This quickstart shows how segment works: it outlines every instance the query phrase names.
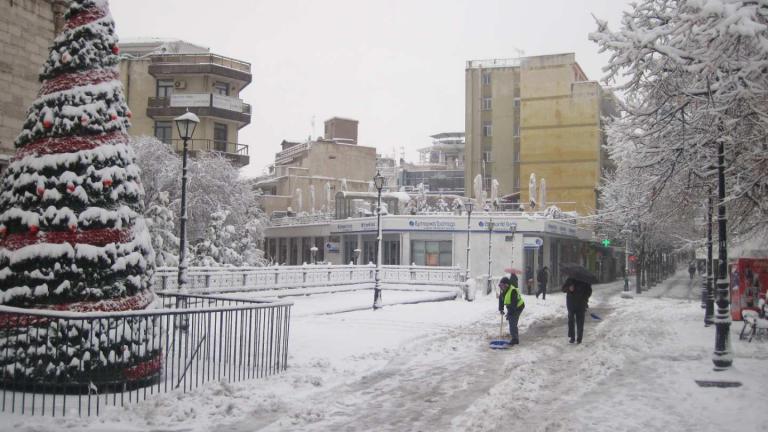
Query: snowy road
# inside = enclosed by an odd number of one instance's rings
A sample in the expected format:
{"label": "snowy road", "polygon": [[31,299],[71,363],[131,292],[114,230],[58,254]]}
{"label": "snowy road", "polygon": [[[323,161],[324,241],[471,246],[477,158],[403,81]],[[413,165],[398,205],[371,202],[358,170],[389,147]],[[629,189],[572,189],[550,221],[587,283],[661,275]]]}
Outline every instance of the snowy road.
{"label": "snowy road", "polygon": [[[567,344],[565,315],[558,316],[546,315],[529,324],[522,335],[523,345],[506,351],[488,350],[487,341],[497,337],[497,326],[490,331],[486,320],[475,322],[461,328],[416,339],[394,355],[383,367],[352,382],[317,393],[301,402],[307,411],[291,414],[280,411],[235,423],[227,428],[236,431],[277,431],[292,427],[308,431],[342,431],[373,430],[386,431],[499,430],[509,423],[511,412],[526,413],[522,422],[518,419],[515,424],[538,425],[562,395],[578,391],[582,381],[570,380],[572,355],[583,355],[590,340],[588,335],[583,346]],[[515,390],[514,410],[477,413],[474,404],[499,391],[496,385]],[[595,296],[600,303],[590,311],[608,320],[611,310],[604,305],[606,297],[618,295],[616,284],[597,288]],[[554,295],[547,302],[562,302],[561,295]],[[539,390],[548,388],[558,390],[544,395]],[[542,302],[530,299],[529,309]],[[525,389],[525,385],[535,384],[536,389]],[[521,375],[521,383],[512,379]],[[285,421],[287,415],[291,420],[290,424]]]}
{"label": "snowy road", "polygon": [[[499,430],[604,432],[658,430],[695,431],[735,430],[731,421],[736,413],[742,430],[766,430],[761,401],[768,400],[768,341],[748,343],[737,339],[742,323],[734,323],[731,330],[735,358],[733,370],[715,375],[710,358],[714,340],[714,327],[705,328],[697,294],[699,280],[689,281],[687,273],[681,273],[631,300],[620,297],[622,282],[596,286],[590,310],[603,318],[600,322],[588,318],[583,345],[568,344],[566,335],[564,298],[559,292],[542,301],[526,295],[527,306],[521,321],[521,345],[505,351],[488,350],[488,341],[498,337],[499,317],[494,296],[479,295],[475,302],[455,301],[391,306],[375,312],[369,310],[330,315],[320,313],[335,306],[344,306],[355,299],[336,295],[304,297],[297,303],[292,328],[288,372],[268,379],[236,384],[213,383],[193,393],[164,395],[125,409],[108,409],[100,419],[34,419],[4,415],[0,430],[29,431],[77,430],[135,431],[142,430],[167,431],[492,431]],[[723,379],[740,381],[743,385],[735,389],[699,388],[693,379]],[[385,293],[385,299],[397,300],[395,293]]]}

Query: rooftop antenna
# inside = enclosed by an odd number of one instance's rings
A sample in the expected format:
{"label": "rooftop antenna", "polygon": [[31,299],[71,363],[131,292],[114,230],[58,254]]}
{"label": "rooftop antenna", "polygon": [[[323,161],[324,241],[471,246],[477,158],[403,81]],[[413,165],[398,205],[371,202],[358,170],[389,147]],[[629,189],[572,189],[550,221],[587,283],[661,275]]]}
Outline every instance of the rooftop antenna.
{"label": "rooftop antenna", "polygon": [[315,129],[315,115],[313,114],[311,118],[311,124],[310,141],[311,141],[313,136],[316,136]]}

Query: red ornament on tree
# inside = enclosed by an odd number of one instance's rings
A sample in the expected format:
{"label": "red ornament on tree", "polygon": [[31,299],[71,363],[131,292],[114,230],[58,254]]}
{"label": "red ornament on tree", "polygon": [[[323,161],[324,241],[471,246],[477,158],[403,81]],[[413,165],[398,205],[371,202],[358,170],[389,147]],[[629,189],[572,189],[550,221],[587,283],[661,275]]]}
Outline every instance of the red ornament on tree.
{"label": "red ornament on tree", "polygon": [[75,185],[71,183],[68,183],[66,187],[67,191],[70,193],[74,192],[75,190]]}
{"label": "red ornament on tree", "polygon": [[34,235],[38,233],[39,229],[38,225],[34,224],[30,225],[29,226],[29,232]]}
{"label": "red ornament on tree", "polygon": [[45,188],[41,186],[38,186],[36,190],[37,194],[37,195],[42,197],[45,191]]}
{"label": "red ornament on tree", "polygon": [[86,126],[89,122],[90,119],[89,118],[87,115],[83,114],[80,119],[80,121],[81,125]]}
{"label": "red ornament on tree", "polygon": [[128,118],[132,118],[132,113],[129,109],[126,113],[126,117]]}
{"label": "red ornament on tree", "polygon": [[53,122],[52,121],[48,119],[44,119],[42,123],[44,128],[48,129],[52,128],[53,124]]}
{"label": "red ornament on tree", "polygon": [[68,226],[70,231],[74,233],[75,232],[77,231],[78,225],[73,223]]}
{"label": "red ornament on tree", "polygon": [[112,46],[112,51],[115,55],[119,54],[120,48],[119,50],[119,46],[115,45]]}
{"label": "red ornament on tree", "polygon": [[103,186],[106,187],[110,187],[112,185],[113,181],[111,179],[107,178],[102,181]]}
{"label": "red ornament on tree", "polygon": [[118,117],[116,113],[111,113],[110,116],[111,120],[117,120]]}

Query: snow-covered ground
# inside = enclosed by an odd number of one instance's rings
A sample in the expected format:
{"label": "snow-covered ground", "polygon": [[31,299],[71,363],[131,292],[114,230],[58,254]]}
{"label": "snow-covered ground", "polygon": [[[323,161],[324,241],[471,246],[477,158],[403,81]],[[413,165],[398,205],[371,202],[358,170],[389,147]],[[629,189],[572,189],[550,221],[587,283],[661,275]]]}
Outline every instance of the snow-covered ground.
{"label": "snow-covered ground", "polygon": [[[496,297],[479,294],[475,302],[451,301],[388,306],[378,311],[365,310],[333,314],[327,312],[373,301],[371,291],[345,292],[297,297],[292,317],[288,372],[276,377],[231,385],[216,382],[189,394],[168,394],[125,408],[109,408],[97,419],[23,417],[1,414],[0,430],[31,431],[77,430],[268,431],[445,431],[525,430],[530,431],[591,431],[660,430],[689,431],[768,430],[765,402],[768,397],[768,341],[739,342],[740,321],[731,327],[735,362],[730,372],[712,372],[711,354],[714,344],[714,327],[705,328],[698,298],[699,281],[689,282],[687,274],[682,273],[634,299],[620,298],[621,282],[596,286],[590,310],[603,320],[588,319],[583,345],[570,345],[566,339],[564,295],[557,293],[542,301],[526,295],[526,307],[521,320],[521,345],[505,351],[489,351],[487,342],[500,336]],[[738,380],[743,386],[736,388],[700,388],[696,380]],[[410,300],[425,293],[406,294],[384,291],[384,300]]]}

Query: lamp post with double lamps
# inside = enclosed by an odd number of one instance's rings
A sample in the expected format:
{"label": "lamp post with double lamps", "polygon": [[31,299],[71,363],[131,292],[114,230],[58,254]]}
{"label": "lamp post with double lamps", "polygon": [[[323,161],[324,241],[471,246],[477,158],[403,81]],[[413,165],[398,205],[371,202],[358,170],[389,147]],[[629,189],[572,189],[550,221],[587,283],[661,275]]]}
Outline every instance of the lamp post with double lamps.
{"label": "lamp post with double lamps", "polygon": [[471,215],[473,208],[473,204],[471,200],[468,200],[465,204],[465,208],[467,212],[467,231],[466,254],[466,269],[465,282],[467,285],[466,299],[470,301],[474,299],[474,294],[470,293],[470,289],[474,289],[469,286],[470,274],[470,256],[471,248],[470,244],[471,228]]}
{"label": "lamp post with double lamps", "polygon": [[385,183],[385,179],[377,170],[377,174],[374,176],[373,181],[378,193],[376,212],[377,214],[377,257],[375,273],[374,298],[373,307],[374,310],[381,308],[380,270],[382,258],[382,247],[381,249],[382,239],[381,212],[381,193]]}
{"label": "lamp post with double lamps", "polygon": [[[174,119],[179,135],[183,142],[182,163],[182,174],[180,232],[178,274],[177,283],[179,292],[186,293],[188,263],[186,255],[186,233],[187,211],[186,201],[187,175],[188,141],[192,139],[196,127],[199,123],[199,119],[195,114],[188,111],[186,113]],[[186,308],[186,299],[179,298],[177,301],[177,308]],[[182,328],[187,328],[187,321],[183,319],[176,323],[177,327]]]}

